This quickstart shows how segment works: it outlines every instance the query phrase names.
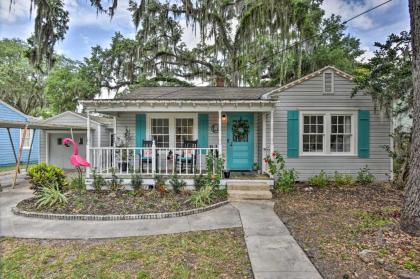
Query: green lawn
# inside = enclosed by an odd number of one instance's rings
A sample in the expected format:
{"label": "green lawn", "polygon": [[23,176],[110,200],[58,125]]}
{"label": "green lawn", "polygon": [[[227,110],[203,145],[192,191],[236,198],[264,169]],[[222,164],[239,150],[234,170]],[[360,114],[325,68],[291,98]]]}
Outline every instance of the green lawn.
{"label": "green lawn", "polygon": [[252,277],[251,266],[248,257],[242,229],[221,230],[156,236],[136,237],[102,240],[43,240],[4,238],[0,240],[0,273],[2,278],[248,278]]}
{"label": "green lawn", "polygon": [[[0,166],[0,172],[15,170],[16,166],[15,165],[12,165],[8,166]],[[24,169],[26,169],[26,163],[20,165],[21,170]],[[36,164],[29,164],[29,168],[30,167],[34,165]]]}

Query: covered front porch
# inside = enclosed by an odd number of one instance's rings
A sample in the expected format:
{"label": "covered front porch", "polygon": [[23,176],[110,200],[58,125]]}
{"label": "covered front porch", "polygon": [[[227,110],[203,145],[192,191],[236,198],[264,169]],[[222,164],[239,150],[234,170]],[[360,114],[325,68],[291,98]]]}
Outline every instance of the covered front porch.
{"label": "covered front porch", "polygon": [[82,102],[87,112],[87,126],[90,126],[91,116],[98,114],[105,114],[113,117],[113,129],[109,146],[102,146],[98,140],[95,147],[88,129],[87,144],[87,160],[93,165],[87,172],[87,179],[91,178],[92,172],[110,179],[114,174],[123,179],[128,179],[134,173],[140,174],[147,179],[151,179],[158,175],[171,175],[175,173],[185,179],[210,172],[214,173],[218,169],[218,164],[223,164],[222,169],[226,171],[236,172],[231,179],[240,179],[239,173],[247,173],[246,178],[251,179],[259,179],[268,178],[264,158],[273,152],[273,102],[264,100],[230,101],[187,101],[159,100],[96,100]]}

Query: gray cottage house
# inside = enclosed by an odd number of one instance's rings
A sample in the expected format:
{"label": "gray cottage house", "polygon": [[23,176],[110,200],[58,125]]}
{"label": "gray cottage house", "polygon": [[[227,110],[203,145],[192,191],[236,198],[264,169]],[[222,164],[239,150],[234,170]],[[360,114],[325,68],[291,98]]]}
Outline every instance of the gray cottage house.
{"label": "gray cottage house", "polygon": [[[277,150],[284,156],[287,168],[293,168],[298,172],[299,180],[305,180],[323,170],[330,174],[337,171],[354,175],[366,165],[378,180],[387,180],[392,172],[392,161],[383,146],[392,145],[390,136],[391,120],[374,112],[374,105],[370,96],[359,94],[352,98],[353,77],[333,67],[328,66],[284,86],[268,88],[190,87],[162,87],[140,88],[123,97],[112,99],[99,99],[80,102],[87,113],[87,158],[97,173],[109,179],[113,170],[128,182],[132,172],[141,173],[148,183],[152,184],[154,175],[169,175],[175,172],[192,184],[192,176],[206,173],[206,156],[209,152],[225,159],[225,170],[237,171],[247,177],[247,173],[257,167],[262,173],[266,172],[265,157]],[[98,113],[113,117],[112,141],[101,142],[90,140],[91,126],[96,124],[92,120]],[[267,175],[266,184],[272,184],[272,180]],[[91,170],[88,170],[87,181],[91,180]]]}

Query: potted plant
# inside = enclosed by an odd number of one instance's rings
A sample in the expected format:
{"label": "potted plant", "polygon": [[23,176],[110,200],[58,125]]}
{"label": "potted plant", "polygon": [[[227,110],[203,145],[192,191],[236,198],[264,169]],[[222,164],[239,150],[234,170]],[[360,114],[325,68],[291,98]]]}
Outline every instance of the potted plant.
{"label": "potted plant", "polygon": [[224,177],[225,179],[229,179],[230,175],[230,171],[229,170],[225,170],[223,171]]}
{"label": "potted plant", "polygon": [[259,169],[259,164],[256,162],[254,162],[253,167],[253,171],[258,171]]}
{"label": "potted plant", "polygon": [[119,138],[118,139],[118,143],[116,146],[121,149],[119,154],[121,159],[118,163],[119,168],[122,172],[126,172],[128,167],[129,162],[131,159],[132,154],[123,149],[129,147],[129,145],[133,138],[131,134],[130,128],[126,128],[124,134],[123,139]]}

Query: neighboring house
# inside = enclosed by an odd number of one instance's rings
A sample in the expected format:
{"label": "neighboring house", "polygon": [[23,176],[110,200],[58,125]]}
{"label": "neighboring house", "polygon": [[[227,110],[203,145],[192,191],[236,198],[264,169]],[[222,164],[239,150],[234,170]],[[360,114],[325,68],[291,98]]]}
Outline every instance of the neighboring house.
{"label": "neighboring house", "polygon": [[[20,143],[22,141],[23,129],[11,128],[9,129],[10,133],[10,137],[6,128],[0,128],[0,166],[14,165],[16,163],[15,154],[18,156]],[[39,156],[39,137],[40,131],[38,130],[29,129],[24,140],[21,161],[23,163],[27,163],[29,157],[31,163],[38,162]],[[0,100],[0,120],[6,120],[20,122],[36,121],[37,119],[21,112],[4,102]],[[32,139],[33,138],[32,150],[29,153],[31,145]],[[14,146],[15,153],[12,151]],[[9,140],[11,136],[12,141]],[[14,145],[12,147],[11,141]]]}
{"label": "neighboring house", "polygon": [[[113,128],[117,138],[122,138],[127,129],[131,131],[133,136],[125,147],[117,147],[102,144],[100,147],[95,140],[87,141],[89,151],[86,155],[96,172],[109,179],[113,168],[121,177],[128,179],[133,171],[142,173],[145,177],[176,172],[185,178],[205,172],[205,155],[209,152],[221,155],[226,159],[225,169],[232,171],[251,171],[256,164],[264,173],[266,166],[263,159],[274,151],[278,151],[284,156],[287,168],[293,168],[298,172],[299,180],[304,180],[325,170],[329,174],[336,172],[355,174],[366,165],[378,180],[388,180],[392,167],[392,161],[383,147],[391,144],[390,136],[391,120],[374,113],[374,105],[370,96],[361,94],[352,97],[353,77],[333,67],[326,67],[282,87],[262,88],[196,87],[162,87],[140,88],[125,96],[115,99],[100,99],[81,102],[88,114],[99,113],[113,117],[115,122]],[[191,144],[191,140],[198,140],[198,145]],[[147,144],[153,139],[152,148]],[[95,121],[90,121],[90,126],[95,125]]]}
{"label": "neighboring house", "polygon": [[[63,139],[67,137],[75,139],[78,144],[79,150],[79,154],[84,157],[86,156],[87,132],[87,118],[82,114],[77,113],[75,112],[67,111],[43,121],[42,124],[49,124],[66,127],[73,126],[73,129],[63,128],[64,129],[44,130],[41,132],[40,147],[40,161],[49,164],[55,165],[64,169],[72,169],[74,168],[70,163],[69,159],[73,151],[73,146],[68,147],[63,144]],[[92,143],[96,146],[109,146],[111,139],[110,127],[112,127],[112,119],[108,119],[103,117],[99,117],[91,116],[90,135]]]}

